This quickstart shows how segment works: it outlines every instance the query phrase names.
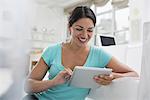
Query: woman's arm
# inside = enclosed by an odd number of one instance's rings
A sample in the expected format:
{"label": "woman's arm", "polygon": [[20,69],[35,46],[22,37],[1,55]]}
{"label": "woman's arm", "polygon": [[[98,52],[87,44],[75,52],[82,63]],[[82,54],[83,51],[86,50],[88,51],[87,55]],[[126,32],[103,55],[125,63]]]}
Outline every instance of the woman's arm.
{"label": "woman's arm", "polygon": [[26,81],[25,87],[25,91],[28,93],[33,92],[40,92],[45,90],[48,89],[48,88],[53,86],[54,85],[53,81],[49,81],[49,80],[42,81],[42,80],[46,74],[48,69],[48,67],[46,63],[44,62],[43,58],[41,58],[36,66],[32,71]]}
{"label": "woman's arm", "polygon": [[138,74],[133,70],[129,67],[127,65],[123,64],[113,57],[112,57],[110,61],[107,66],[107,67],[112,69],[113,71],[111,75],[107,76],[108,75],[103,75],[94,77],[95,81],[100,84],[105,85],[109,85],[112,81],[114,79],[124,77],[138,77]]}
{"label": "woman's arm", "polygon": [[59,72],[58,75],[57,75],[51,80],[42,80],[46,74],[48,70],[48,66],[47,65],[43,59],[42,57],[36,66],[32,71],[27,80],[25,86],[25,90],[27,93],[40,92],[44,91],[54,86],[65,83],[68,79],[69,80],[72,74],[72,70],[68,68],[66,68],[62,71]]}
{"label": "woman's arm", "polygon": [[112,57],[112,58],[108,64],[107,67],[112,69],[113,71],[112,75],[113,75],[114,78],[127,77],[138,77],[138,74],[132,69],[128,66],[118,61],[116,58]]}

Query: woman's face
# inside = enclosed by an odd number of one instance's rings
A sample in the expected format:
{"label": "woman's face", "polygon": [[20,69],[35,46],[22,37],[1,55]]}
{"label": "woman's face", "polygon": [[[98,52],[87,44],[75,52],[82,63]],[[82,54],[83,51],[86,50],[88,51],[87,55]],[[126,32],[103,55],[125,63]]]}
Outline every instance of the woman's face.
{"label": "woman's face", "polygon": [[86,46],[88,42],[91,38],[93,33],[94,27],[93,21],[89,18],[82,18],[77,21],[69,28],[72,36],[71,42],[72,42],[81,47],[82,46]]}

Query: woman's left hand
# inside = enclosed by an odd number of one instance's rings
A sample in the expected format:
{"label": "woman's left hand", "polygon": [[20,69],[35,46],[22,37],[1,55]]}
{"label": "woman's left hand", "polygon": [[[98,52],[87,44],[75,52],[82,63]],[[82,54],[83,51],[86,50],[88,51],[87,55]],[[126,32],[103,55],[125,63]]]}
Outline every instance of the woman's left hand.
{"label": "woman's left hand", "polygon": [[97,83],[101,85],[108,85],[113,82],[111,81],[114,79],[114,75],[112,74],[110,75],[99,75],[94,77],[94,79],[96,82]]}

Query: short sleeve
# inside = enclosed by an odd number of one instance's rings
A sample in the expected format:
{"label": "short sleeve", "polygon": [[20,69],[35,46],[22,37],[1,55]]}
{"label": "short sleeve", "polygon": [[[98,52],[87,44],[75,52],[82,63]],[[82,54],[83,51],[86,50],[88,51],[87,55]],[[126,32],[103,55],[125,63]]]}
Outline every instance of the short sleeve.
{"label": "short sleeve", "polygon": [[111,60],[112,56],[112,55],[108,53],[101,48],[96,46],[92,46],[91,49],[91,54],[89,62],[89,65],[92,66],[103,68],[106,67],[110,60]]}
{"label": "short sleeve", "polygon": [[44,49],[44,50],[41,57],[42,57],[45,62],[48,66],[51,66],[53,60],[57,52],[57,45],[52,45],[54,46],[50,46]]}
{"label": "short sleeve", "polygon": [[101,48],[100,49],[100,56],[101,64],[102,66],[106,66],[108,64],[112,57],[112,55],[111,55],[105,51]]}

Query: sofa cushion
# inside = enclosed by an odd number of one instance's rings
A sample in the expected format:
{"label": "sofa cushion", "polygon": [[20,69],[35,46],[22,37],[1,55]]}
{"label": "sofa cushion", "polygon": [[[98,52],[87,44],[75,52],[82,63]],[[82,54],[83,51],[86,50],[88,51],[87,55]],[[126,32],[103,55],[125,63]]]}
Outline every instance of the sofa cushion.
{"label": "sofa cushion", "polygon": [[136,100],[137,96],[137,92],[139,80],[136,78],[128,77],[124,77],[126,78],[120,78],[113,80],[113,81],[110,85],[106,86],[100,86],[100,87],[96,89],[92,89],[89,94],[87,98],[85,99],[88,100]]}

